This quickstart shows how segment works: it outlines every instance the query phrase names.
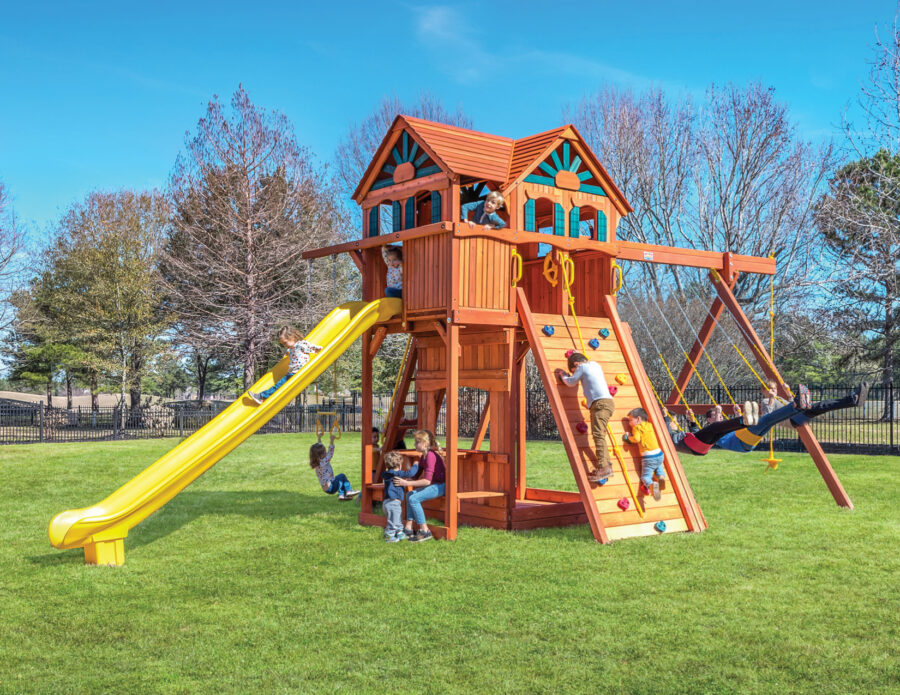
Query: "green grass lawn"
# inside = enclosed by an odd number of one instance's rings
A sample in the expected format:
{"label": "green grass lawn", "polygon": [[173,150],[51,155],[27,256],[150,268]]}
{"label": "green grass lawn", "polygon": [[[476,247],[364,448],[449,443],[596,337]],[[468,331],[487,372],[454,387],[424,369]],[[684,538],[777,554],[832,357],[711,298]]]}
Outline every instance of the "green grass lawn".
{"label": "green grass lawn", "polygon": [[[48,545],[46,523],[58,511],[96,503],[174,445],[174,440],[0,447],[0,693],[714,693],[896,693],[900,687],[897,495],[900,458],[832,456],[832,462],[857,509],[838,509],[808,457],[785,453],[778,471],[764,474],[760,456],[718,452],[686,462],[687,473],[711,528],[702,534],[675,534],[596,545],[586,526],[515,533],[463,528],[456,542],[384,544],[378,528],[357,526],[356,507],[323,494],[306,462],[311,435],[266,435],[253,438],[129,534],[124,567],[85,567],[82,550],[58,551]],[[532,443],[529,450],[530,485],[575,489],[560,444]],[[358,434],[339,441],[336,469],[358,481]]]}

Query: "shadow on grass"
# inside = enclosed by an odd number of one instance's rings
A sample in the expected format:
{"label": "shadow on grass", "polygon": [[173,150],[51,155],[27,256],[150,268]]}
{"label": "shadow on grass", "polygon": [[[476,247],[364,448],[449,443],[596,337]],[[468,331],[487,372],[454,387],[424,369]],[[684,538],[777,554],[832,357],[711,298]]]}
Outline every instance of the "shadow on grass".
{"label": "shadow on grass", "polygon": [[148,545],[178,530],[187,524],[205,515],[220,516],[234,515],[271,521],[279,519],[298,518],[315,515],[319,518],[324,516],[337,525],[356,525],[359,506],[352,502],[339,502],[335,496],[307,494],[283,490],[263,490],[259,491],[208,491],[182,492],[152,516],[134,528],[129,536],[130,546],[137,547]]}
{"label": "shadow on grass", "polygon": [[53,552],[41,555],[30,556],[26,558],[31,564],[42,567],[56,567],[68,565],[84,564],[84,556],[82,548],[71,550],[54,550]]}

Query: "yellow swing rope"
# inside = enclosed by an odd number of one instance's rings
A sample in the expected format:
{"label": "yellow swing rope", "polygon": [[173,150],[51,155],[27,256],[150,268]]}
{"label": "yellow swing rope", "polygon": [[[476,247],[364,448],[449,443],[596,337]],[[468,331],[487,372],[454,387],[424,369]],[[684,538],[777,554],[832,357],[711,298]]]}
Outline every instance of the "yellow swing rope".
{"label": "yellow swing rope", "polygon": [[[575,309],[575,299],[571,288],[574,283],[574,262],[569,255],[563,252],[557,251],[557,256],[560,262],[564,284],[565,291],[568,297],[569,306],[575,325],[581,347],[582,353],[586,353],[585,345],[578,321]],[[644,512],[640,504],[629,476],[625,462],[609,423],[607,422],[606,427],[609,440],[615,456],[619,463],[630,494],[640,518],[644,518]]]}
{"label": "yellow swing rope", "polygon": [[[689,405],[686,400],[662,354],[662,352],[655,340],[639,308],[638,303],[632,299],[630,303],[639,319],[646,333],[657,352],[657,354],[663,364],[672,383],[679,395],[688,415],[697,427],[701,427]],[[683,431],[679,424],[674,419],[679,430]],[[657,393],[657,399],[662,402]],[[629,293],[629,300],[631,298]]]}
{"label": "yellow swing rope", "polygon": [[[737,404],[713,361],[709,355],[708,351],[705,347],[701,346],[701,352],[716,375],[719,382],[725,391],[728,398],[732,405],[737,407]],[[680,302],[676,299],[675,303],[684,318],[687,325],[691,326],[692,322]],[[699,380],[704,383],[695,365],[691,364],[697,374]],[[699,332],[693,331],[698,343],[700,342]],[[691,362],[689,356],[687,361]],[[717,325],[717,320],[713,322]]]}

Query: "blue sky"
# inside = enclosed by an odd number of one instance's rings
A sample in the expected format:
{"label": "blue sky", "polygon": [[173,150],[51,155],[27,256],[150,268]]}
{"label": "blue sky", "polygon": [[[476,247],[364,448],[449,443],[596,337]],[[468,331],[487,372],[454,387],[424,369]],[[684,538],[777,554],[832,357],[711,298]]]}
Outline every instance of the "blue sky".
{"label": "blue sky", "polygon": [[673,92],[701,93],[709,83],[760,81],[775,87],[778,98],[788,104],[802,136],[816,141],[834,135],[841,112],[865,77],[875,27],[893,21],[895,0],[727,3],[717,2],[511,2],[440,4],[396,2],[191,2],[86,2],[6,3],[0,6],[0,176],[11,194],[16,212],[36,237],[71,204],[93,189],[164,187],[187,130],[192,130],[213,93],[227,99],[240,82],[256,104],[283,111],[294,123],[299,140],[326,162],[352,122],[363,119],[384,94],[409,98],[426,89],[452,107],[462,105],[478,129],[516,138],[553,127],[561,120],[561,108],[608,82],[640,90],[655,84]]}

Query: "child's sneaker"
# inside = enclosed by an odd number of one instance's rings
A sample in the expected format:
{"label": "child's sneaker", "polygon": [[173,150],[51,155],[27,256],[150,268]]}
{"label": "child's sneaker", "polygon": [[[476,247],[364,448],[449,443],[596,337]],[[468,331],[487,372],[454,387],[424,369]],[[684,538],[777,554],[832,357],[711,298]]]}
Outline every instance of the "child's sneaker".
{"label": "child's sneaker", "polygon": [[387,534],[384,538],[385,542],[390,543],[395,543],[400,541],[401,539],[399,535],[387,536]]}
{"label": "child's sneaker", "polygon": [[603,467],[602,467],[595,470],[587,477],[590,482],[598,483],[605,478],[611,478],[613,475],[612,467],[608,465]]}
{"label": "child's sneaker", "polygon": [[430,540],[434,537],[431,531],[424,531],[419,530],[414,536],[409,539],[412,542],[420,542]]}
{"label": "child's sneaker", "polygon": [[811,399],[810,392],[807,386],[802,384],[798,384],[797,389],[797,394],[794,400],[796,407],[802,410],[808,410],[811,406]]}
{"label": "child's sneaker", "polygon": [[758,423],[754,415],[754,403],[751,401],[745,401],[742,408],[742,417],[744,426],[752,426]]}
{"label": "child's sneaker", "polygon": [[344,494],[343,493],[339,493],[337,499],[340,501],[348,501],[349,498]]}
{"label": "child's sneaker", "polygon": [[660,485],[659,481],[654,480],[652,484],[652,495],[655,501],[659,501],[661,498],[661,494]]}
{"label": "child's sneaker", "polygon": [[869,382],[862,382],[852,393],[854,404],[857,408],[862,408],[866,401],[870,387]]}
{"label": "child's sneaker", "polygon": [[395,536],[394,536],[397,541],[407,540],[411,537],[403,530],[397,532]]}
{"label": "child's sneaker", "polygon": [[262,404],[264,400],[260,393],[248,391],[247,396],[257,404]]}
{"label": "child's sneaker", "polygon": [[344,495],[345,499],[350,500],[356,498],[360,493],[361,495],[361,491],[354,490],[350,490]]}
{"label": "child's sneaker", "polygon": [[639,494],[643,496],[646,496],[650,494],[650,490],[647,485],[643,482],[641,482],[639,486]]}

